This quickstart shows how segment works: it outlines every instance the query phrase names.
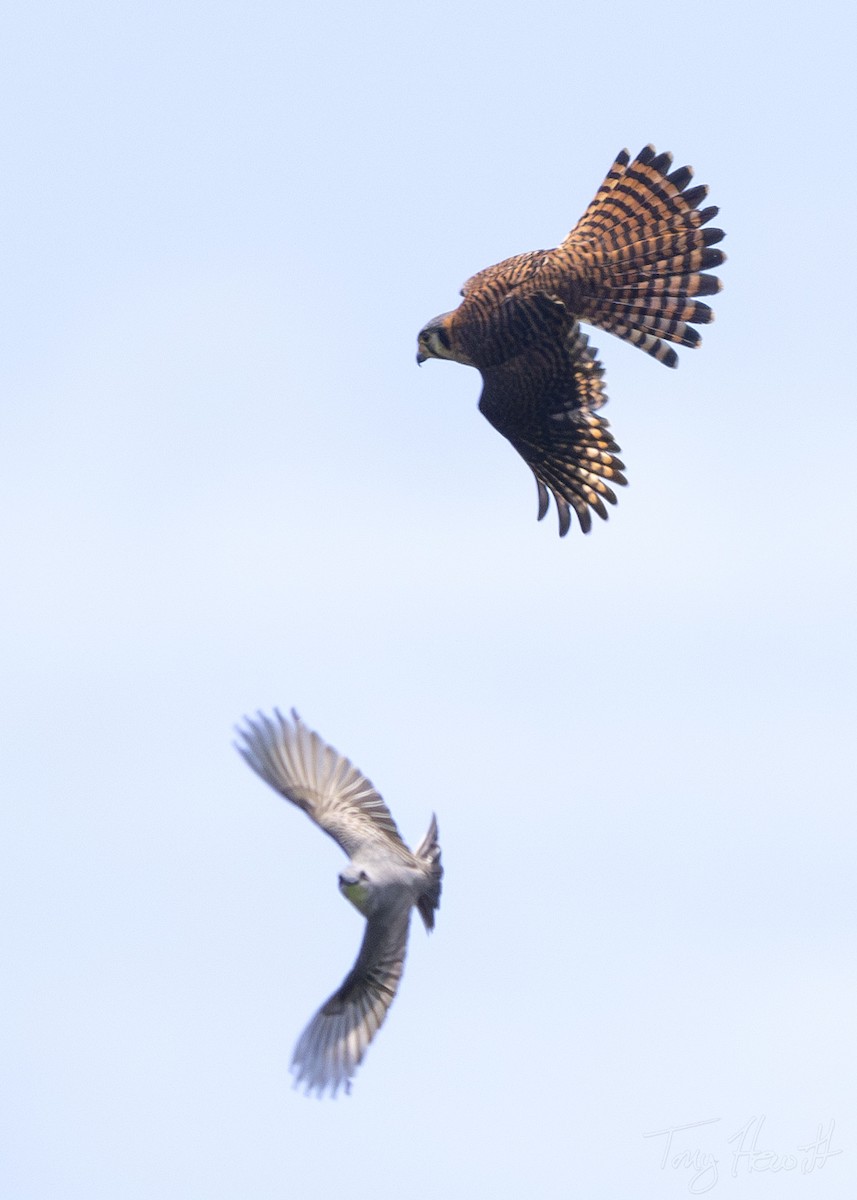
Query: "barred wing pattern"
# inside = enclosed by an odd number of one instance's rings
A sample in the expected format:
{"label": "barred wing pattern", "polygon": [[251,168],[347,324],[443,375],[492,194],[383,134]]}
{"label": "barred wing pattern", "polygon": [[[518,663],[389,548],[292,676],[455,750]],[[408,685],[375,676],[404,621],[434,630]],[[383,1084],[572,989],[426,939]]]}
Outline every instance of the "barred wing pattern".
{"label": "barred wing pattern", "polygon": [[507,294],[513,289],[535,278],[539,270],[545,263],[548,252],[542,251],[530,251],[513,257],[502,262],[481,270],[469,278],[460,289],[460,294],[464,297],[480,293],[495,281],[499,282],[501,295]]}
{"label": "barred wing pattern", "polygon": [[548,324],[540,341],[530,347],[528,352],[496,367],[482,369],[484,385],[479,409],[497,430],[506,437],[531,468],[536,478],[539,502],[538,519],[543,519],[549,507],[549,491],[557,506],[560,536],[568,533],[573,508],[584,533],[590,531],[592,511],[606,520],[605,502],[616,504],[616,496],[610,485],[624,485],[623,464],[616,454],[620,450],[609,431],[607,421],[594,413],[606,400],[602,368],[587,338],[559,302],[537,294],[528,300],[535,310],[551,308],[563,312],[566,332],[562,342]]}
{"label": "barred wing pattern", "polygon": [[294,1051],[292,1066],[296,1085],[322,1096],[328,1089],[333,1096],[342,1086],[348,1093],[352,1078],[368,1047],[383,1022],[395,996],[403,970],[408,936],[409,913],[407,909],[402,913],[373,918],[368,921],[364,938],[356,963],[340,987],[321,1007],[302,1034]]}

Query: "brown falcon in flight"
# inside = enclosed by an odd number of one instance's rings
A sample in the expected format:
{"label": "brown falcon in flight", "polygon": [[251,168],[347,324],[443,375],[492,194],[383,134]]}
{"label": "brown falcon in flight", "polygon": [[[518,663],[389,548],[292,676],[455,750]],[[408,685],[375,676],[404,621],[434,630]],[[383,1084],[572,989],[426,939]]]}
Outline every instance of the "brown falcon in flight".
{"label": "brown falcon in flight", "polygon": [[596,412],[606,401],[602,367],[579,323],[585,321],[634,344],[667,366],[677,366],[678,354],[666,342],[694,348],[702,339],[694,327],[713,320],[712,308],[697,298],[720,291],[720,279],[705,272],[725,261],[718,247],[725,232],[709,225],[718,207],[699,208],[709,189],[704,184],[691,187],[692,169],[686,166],[671,171],[672,156],[647,146],[631,161],[627,150],[621,151],[583,217],[558,248],[521,254],[477,273],[464,284],[460,307],[431,320],[419,333],[417,361],[441,357],[478,368],[484,381],[479,408],[494,427],[508,439],[533,470],[538,486],[539,520],[547,513],[550,491],[558,508],[560,536],[568,532],[573,507],[583,532],[590,532],[592,510],[606,520],[605,502],[617,503],[611,485],[625,485],[624,465],[605,419]]}

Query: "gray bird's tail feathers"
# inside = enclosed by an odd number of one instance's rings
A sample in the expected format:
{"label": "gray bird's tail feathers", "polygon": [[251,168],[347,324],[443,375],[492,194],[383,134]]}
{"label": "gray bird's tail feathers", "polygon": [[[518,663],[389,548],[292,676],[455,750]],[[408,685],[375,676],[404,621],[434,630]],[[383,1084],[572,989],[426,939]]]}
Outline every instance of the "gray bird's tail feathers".
{"label": "gray bird's tail feathers", "polygon": [[427,930],[432,931],[435,922],[434,915],[440,903],[443,869],[441,861],[441,850],[438,840],[438,828],[436,818],[433,813],[428,831],[415,851],[415,856],[428,868],[429,880],[426,890],[417,902],[417,908]]}
{"label": "gray bird's tail feathers", "polygon": [[665,342],[694,348],[702,339],[694,327],[714,320],[711,308],[694,297],[714,294],[722,287],[718,277],[704,272],[724,262],[724,253],[713,246],[725,236],[720,228],[704,228],[718,212],[718,207],[698,208],[709,189],[704,185],[689,187],[693,172],[688,166],[670,172],[672,156],[647,145],[634,160],[623,150],[582,218],[562,244],[576,264],[585,264],[582,295],[578,312],[580,318],[634,344],[669,367],[677,366],[678,356]]}

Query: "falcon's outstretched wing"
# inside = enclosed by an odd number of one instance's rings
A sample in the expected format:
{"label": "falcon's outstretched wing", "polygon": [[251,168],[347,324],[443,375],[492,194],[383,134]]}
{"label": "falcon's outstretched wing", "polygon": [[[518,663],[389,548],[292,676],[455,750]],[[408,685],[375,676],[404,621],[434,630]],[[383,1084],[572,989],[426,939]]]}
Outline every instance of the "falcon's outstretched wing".
{"label": "falcon's outstretched wing", "polygon": [[396,993],[404,966],[409,924],[409,906],[397,914],[384,913],[371,918],[368,922],[357,961],[339,989],[320,1008],[300,1037],[293,1055],[292,1066],[297,1085],[303,1085],[306,1091],[322,1095],[328,1088],[333,1096],[342,1085],[349,1091],[351,1080],[370,1043],[383,1022]]}
{"label": "falcon's outstretched wing", "polygon": [[247,728],[236,730],[244,743],[236,743],[236,747],[253,770],[274,789],[302,809],[352,857],[368,841],[381,839],[408,862],[412,858],[386,805],[369,780],[346,758],[340,755],[302,721],[293,708],[291,723],[275,708],[274,720],[259,712],[255,721],[247,718]]}
{"label": "falcon's outstretched wing", "polygon": [[[624,486],[623,464],[616,454],[619,450],[604,419],[594,413],[606,401],[602,367],[586,337],[558,299],[538,293],[504,302],[517,308],[514,324],[530,328],[530,343],[524,352],[496,366],[481,369],[484,385],[479,407],[491,424],[510,441],[535,473],[539,496],[539,520],[547,513],[549,490],[557,505],[561,537],[567,533],[571,523],[570,508],[574,509],[584,533],[591,529],[591,511],[606,519],[605,501],[615,505],[617,497],[607,482]],[[562,322],[562,331],[558,336],[557,323]]]}

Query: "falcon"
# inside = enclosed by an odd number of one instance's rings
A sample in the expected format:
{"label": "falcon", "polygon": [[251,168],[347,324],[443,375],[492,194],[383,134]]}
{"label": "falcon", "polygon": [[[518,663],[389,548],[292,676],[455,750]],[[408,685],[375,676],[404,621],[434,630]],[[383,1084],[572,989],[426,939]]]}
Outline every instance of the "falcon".
{"label": "falcon", "polygon": [[478,407],[491,424],[510,441],[534,472],[538,490],[538,519],[545,517],[552,493],[558,511],[560,537],[569,532],[572,508],[584,533],[590,532],[593,511],[606,520],[605,503],[616,504],[615,485],[625,485],[624,466],[606,420],[597,411],[607,402],[603,368],[579,322],[586,322],[626,340],[669,367],[677,366],[678,353],[666,343],[695,348],[702,340],[695,327],[713,320],[712,308],[698,298],[720,291],[720,279],[707,272],[726,258],[716,245],[725,235],[721,229],[708,226],[719,208],[699,206],[708,193],[707,185],[690,186],[694,172],[688,166],[672,170],[672,155],[647,146],[633,159],[622,149],[581,220],[557,248],[520,254],[477,273],[464,284],[459,308],[432,319],[419,333],[417,363],[435,357],[477,367],[484,383]]}
{"label": "falcon", "polygon": [[341,847],[350,860],[339,876],[339,889],[366,919],[366,929],[355,964],[339,988],[321,1006],[300,1037],[291,1062],[296,1084],[321,1096],[329,1089],[333,1096],[341,1086],[350,1091],[351,1080],[368,1047],[380,1027],[395,996],[403,970],[412,907],[416,907],[428,932],[432,930],[440,900],[442,871],[437,822],[433,814],[428,830],[415,853],[406,846],[384,801],[366,777],[303,722],[293,708],[290,721],[275,709],[273,718],[259,713],[255,721],[245,717],[248,727],[236,729],[241,741],[235,745],[252,769],[275,790],[300,808]]}

